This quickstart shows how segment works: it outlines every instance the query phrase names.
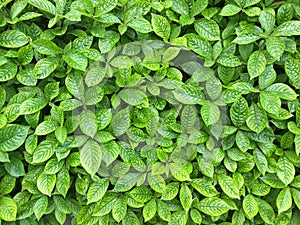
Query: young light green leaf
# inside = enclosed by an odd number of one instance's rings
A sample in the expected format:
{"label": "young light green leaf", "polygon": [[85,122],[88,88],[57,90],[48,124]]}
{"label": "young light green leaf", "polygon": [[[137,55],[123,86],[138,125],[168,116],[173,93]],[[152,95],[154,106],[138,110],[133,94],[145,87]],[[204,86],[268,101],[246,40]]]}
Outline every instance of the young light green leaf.
{"label": "young light green leaf", "polygon": [[99,168],[102,160],[102,151],[98,143],[92,140],[88,140],[80,150],[80,161],[82,166],[87,172],[93,176],[95,175]]}
{"label": "young light green leaf", "polygon": [[243,200],[242,206],[246,216],[250,219],[251,219],[255,216],[256,216],[259,211],[258,203],[254,196],[253,196],[250,194],[247,194]]}
{"label": "young light green leaf", "polygon": [[5,221],[16,221],[17,209],[17,205],[15,201],[12,198],[3,196],[3,197],[0,198],[0,218]]}
{"label": "young light green leaf", "polygon": [[258,133],[262,132],[267,125],[268,123],[267,116],[265,111],[255,104],[254,103],[250,106],[249,110],[249,114],[248,117],[246,121],[248,127],[253,131],[257,133]]}
{"label": "young light green leaf", "polygon": [[241,10],[241,8],[233,4],[229,4],[225,5],[222,9],[220,13],[221,16],[232,16],[240,12]]}
{"label": "young light green leaf", "polygon": [[181,204],[184,209],[184,210],[188,211],[190,209],[192,202],[192,193],[188,186],[185,184],[183,184],[180,189],[179,197],[180,199]]}
{"label": "young light green leaf", "polygon": [[231,120],[235,126],[241,126],[246,122],[249,112],[248,103],[243,97],[239,97],[237,101],[236,100],[232,106],[231,105],[230,112],[230,116]]}
{"label": "young light green leaf", "polygon": [[29,40],[29,38],[22,32],[18,30],[6,30],[0,34],[0,46],[7,48],[18,48],[23,46],[27,44]]}
{"label": "young light green leaf", "polygon": [[29,129],[29,127],[15,124],[11,124],[6,126],[5,127],[0,129],[0,148],[2,152],[8,152],[13,151],[17,149],[25,142]]}
{"label": "young light green leaf", "polygon": [[124,219],[127,213],[127,197],[125,196],[120,196],[114,203],[113,207],[112,208],[112,215],[114,219],[115,220],[119,223],[120,221]]}
{"label": "young light green leaf", "polygon": [[287,157],[283,156],[284,157],[280,157],[278,161],[279,170],[277,173],[278,178],[286,185],[290,184],[293,180],[295,175],[295,168],[293,164]]}
{"label": "young light green leaf", "polygon": [[215,197],[211,197],[213,198],[205,198],[200,201],[195,207],[205,214],[212,216],[220,216],[229,211],[231,207],[223,200],[219,198]]}
{"label": "young light green leaf", "polygon": [[196,31],[199,35],[202,38],[209,41],[216,41],[220,39],[220,29],[218,25],[214,20],[210,20],[203,18],[198,20],[194,23],[194,26]]}
{"label": "young light green leaf", "polygon": [[275,94],[272,92],[264,91],[262,92],[261,92],[259,96],[260,100],[260,103],[263,109],[267,111],[268,113],[277,114],[278,114],[281,107],[281,101],[279,97]]}
{"label": "young light green leaf", "polygon": [[201,115],[204,122],[207,126],[211,125],[215,123],[219,120],[220,116],[220,111],[218,107],[218,106],[213,103],[207,101],[207,102],[204,103],[201,108]]}
{"label": "young light green leaf", "polygon": [[223,191],[227,195],[231,198],[235,198],[240,199],[239,194],[239,190],[237,186],[235,184],[232,178],[226,175],[224,175],[220,174],[219,176],[218,174],[218,183]]}
{"label": "young light green leaf", "polygon": [[35,40],[37,41],[32,42],[32,45],[36,51],[37,51],[41,54],[49,55],[58,54],[62,53],[62,50],[53,42],[49,40],[41,39]]}
{"label": "young light green leaf", "polygon": [[87,204],[89,204],[93,202],[97,202],[102,199],[105,194],[107,190],[109,185],[109,181],[106,179],[102,179],[98,181],[96,181],[90,185],[90,186],[87,193],[87,200],[88,200]]}
{"label": "young light green leaf", "polygon": [[152,199],[146,204],[145,205],[143,209],[143,212],[144,222],[146,222],[152,219],[155,215],[157,211],[157,204],[155,200],[153,199]]}
{"label": "young light green leaf", "polygon": [[259,213],[260,217],[264,220],[264,222],[271,224],[275,221],[275,214],[273,209],[269,203],[264,200],[258,198],[255,200],[257,200],[259,208]]}
{"label": "young light green leaf", "polygon": [[151,22],[153,29],[153,30],[157,35],[167,41],[170,36],[171,29],[170,24],[166,18],[160,15],[155,14],[151,14],[152,17]]}
{"label": "young light green leaf", "polygon": [[251,79],[252,79],[259,76],[264,72],[266,65],[266,59],[264,53],[261,51],[256,51],[251,54],[247,63],[247,68]]}
{"label": "young light green leaf", "polygon": [[42,196],[44,197],[39,198],[37,202],[34,204],[33,211],[38,221],[41,219],[41,218],[46,212],[48,205],[48,197],[46,196]]}
{"label": "young light green leaf", "polygon": [[40,192],[47,196],[51,197],[52,192],[55,186],[56,180],[56,175],[54,174],[50,174],[42,173],[38,176],[37,181],[37,187]]}
{"label": "young light green leaf", "polygon": [[273,33],[274,36],[289,36],[300,35],[300,21],[288,21],[281,24],[277,27]]}
{"label": "young light green leaf", "polygon": [[276,200],[276,204],[278,211],[279,214],[288,210],[292,207],[292,196],[291,192],[289,188],[283,188],[278,195]]}

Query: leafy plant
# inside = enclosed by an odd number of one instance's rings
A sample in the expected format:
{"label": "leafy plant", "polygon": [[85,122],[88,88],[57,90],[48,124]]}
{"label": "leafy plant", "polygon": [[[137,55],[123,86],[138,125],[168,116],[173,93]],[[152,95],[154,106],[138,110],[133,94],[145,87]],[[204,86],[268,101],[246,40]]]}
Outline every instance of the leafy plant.
{"label": "leafy plant", "polygon": [[173,225],[198,224],[231,224],[235,225],[266,224],[286,225],[300,223],[300,193],[300,106],[299,102],[300,74],[299,50],[300,20],[300,2],[296,0],[284,1],[260,0],[167,0],[163,1],[119,0],[1,0],[0,6],[0,224],[52,224],[63,224],[71,220],[72,224],[122,224],[126,225],[145,224]]}

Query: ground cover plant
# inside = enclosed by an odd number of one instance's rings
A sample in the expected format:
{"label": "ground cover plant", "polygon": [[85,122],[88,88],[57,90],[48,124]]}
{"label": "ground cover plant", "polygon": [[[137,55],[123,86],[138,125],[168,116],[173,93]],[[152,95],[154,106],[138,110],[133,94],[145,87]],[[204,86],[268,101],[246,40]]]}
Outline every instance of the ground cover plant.
{"label": "ground cover plant", "polygon": [[0,225],[68,224],[97,225],[119,224],[128,225],[142,224],[173,225],[197,224],[250,225],[257,224],[298,225],[300,221],[300,109],[299,98],[300,76],[299,48],[300,22],[300,1],[244,0],[213,1],[207,0],[118,0],[0,0]]}

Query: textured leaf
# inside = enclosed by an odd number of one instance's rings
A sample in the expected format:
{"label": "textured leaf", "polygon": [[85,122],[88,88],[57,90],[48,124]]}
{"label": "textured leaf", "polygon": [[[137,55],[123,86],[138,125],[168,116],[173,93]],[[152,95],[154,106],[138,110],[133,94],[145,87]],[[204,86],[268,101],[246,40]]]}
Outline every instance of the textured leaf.
{"label": "textured leaf", "polygon": [[279,25],[275,30],[273,34],[273,35],[278,36],[287,36],[300,35],[300,21],[288,21]]}
{"label": "textured leaf", "polygon": [[194,24],[196,32],[198,33],[200,37],[206,40],[213,41],[219,40],[220,38],[220,30],[218,24],[213,20],[208,20],[204,18],[199,20]]}
{"label": "textured leaf", "polygon": [[252,104],[249,109],[249,114],[247,120],[246,119],[247,125],[251,130],[257,132],[255,133],[259,133],[264,130],[264,129],[267,125],[268,122],[266,112],[260,108],[260,107],[255,104]]}
{"label": "textured leaf", "polygon": [[279,214],[290,209],[292,206],[292,196],[291,192],[289,188],[285,188],[281,190],[277,197],[276,201],[276,205],[278,209],[278,212]]}
{"label": "textured leaf", "polygon": [[230,111],[230,117],[232,121],[235,126],[242,126],[246,121],[249,113],[248,102],[242,97],[241,97],[231,106]]}
{"label": "textured leaf", "polygon": [[87,195],[88,204],[92,203],[93,202],[97,202],[102,199],[102,198],[105,194],[107,190],[109,184],[108,180],[104,179],[97,181],[91,184],[88,190]]}
{"label": "textured leaf", "polygon": [[16,220],[17,210],[17,205],[15,201],[12,198],[8,197],[1,197],[0,202],[0,218],[5,221],[14,221]]}
{"label": "textured leaf", "polygon": [[220,13],[221,16],[232,16],[240,12],[241,10],[241,8],[235,5],[231,4],[226,4],[228,5],[225,5],[222,9]]}
{"label": "textured leaf", "polygon": [[1,151],[5,152],[9,152],[14,150],[18,148],[25,142],[27,136],[28,130],[29,132],[29,127],[15,124],[10,124],[12,125],[8,125],[0,130],[0,147]]}
{"label": "textured leaf", "polygon": [[277,114],[278,114],[281,107],[281,102],[279,97],[273,93],[271,92],[263,91],[265,92],[261,92],[259,96],[260,97],[260,101],[262,108],[268,112],[268,113]]}
{"label": "textured leaf", "polygon": [[143,212],[144,222],[146,222],[152,219],[155,215],[157,211],[157,205],[155,200],[153,199],[152,199],[146,204],[145,205],[143,209]]}
{"label": "textured leaf", "polygon": [[278,161],[278,165],[280,169],[279,170],[277,173],[277,175],[282,182],[286,185],[290,184],[293,180],[295,175],[295,168],[293,164],[290,160],[283,156],[284,157],[280,157]]}
{"label": "textured leaf", "polygon": [[179,196],[182,207],[186,210],[189,210],[191,206],[192,202],[192,193],[188,186],[187,185],[183,185],[180,189]]}
{"label": "textured leaf", "polygon": [[157,35],[165,40],[167,40],[169,38],[171,30],[170,25],[167,19],[164,17],[160,15],[155,14],[151,14],[152,16],[151,22],[153,29],[153,30]]}
{"label": "textured leaf", "polygon": [[130,126],[130,120],[129,109],[127,108],[118,112],[114,117],[112,121],[112,126],[115,136],[119,136],[125,133]]}
{"label": "textured leaf", "polygon": [[256,51],[251,54],[247,63],[247,68],[251,79],[252,79],[261,75],[264,71],[266,67],[266,60],[265,56],[262,51]]}
{"label": "textured leaf", "polygon": [[49,195],[47,196],[51,197],[52,192],[55,186],[56,180],[56,175],[54,174],[50,174],[42,173],[38,176],[37,181],[37,187],[39,191],[45,195]]}
{"label": "textured leaf", "polygon": [[231,207],[223,200],[216,197],[211,197],[213,198],[205,198],[200,201],[195,207],[205,214],[212,216],[220,216],[228,211]]}
{"label": "textured leaf", "polygon": [[252,195],[249,194],[244,197],[242,205],[246,216],[250,219],[251,219],[258,214],[259,210],[258,202],[257,201]]}
{"label": "textured leaf", "polygon": [[127,198],[124,196],[120,196],[115,202],[112,208],[112,215],[115,221],[119,222],[124,219],[125,215],[126,217],[127,209]]}
{"label": "textured leaf", "polygon": [[266,90],[274,92],[279,97],[286,100],[292,100],[296,99],[298,95],[295,92],[292,88],[285,84],[281,83],[275,83],[268,87]]}
{"label": "textured leaf", "polygon": [[96,142],[92,140],[88,140],[85,144],[80,151],[80,160],[81,164],[86,171],[93,176],[96,173],[100,166],[102,158],[102,151],[100,147]]}
{"label": "textured leaf", "polygon": [[216,123],[219,119],[220,115],[220,111],[218,107],[214,104],[209,102],[206,102],[206,103],[202,105],[201,110],[201,115],[203,120],[207,126]]}
{"label": "textured leaf", "polygon": [[231,198],[235,198],[239,199],[239,191],[237,187],[234,183],[233,179],[231,177],[224,175],[219,175],[218,178],[218,182],[220,186],[226,195],[227,195]]}
{"label": "textured leaf", "polygon": [[0,34],[0,46],[8,48],[18,48],[23,46],[27,44],[29,40],[29,39],[23,32],[16,30],[6,30]]}

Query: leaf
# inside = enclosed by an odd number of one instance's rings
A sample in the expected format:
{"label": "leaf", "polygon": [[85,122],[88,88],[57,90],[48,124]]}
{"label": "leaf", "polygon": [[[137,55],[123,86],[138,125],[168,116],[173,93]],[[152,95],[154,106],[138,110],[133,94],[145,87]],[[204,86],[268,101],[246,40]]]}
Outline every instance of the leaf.
{"label": "leaf", "polygon": [[279,97],[273,93],[272,92],[262,91],[259,96],[260,100],[260,103],[263,109],[267,111],[268,113],[277,114],[278,114],[281,107],[281,101]]}
{"label": "leaf", "polygon": [[55,6],[49,1],[47,0],[42,1],[36,0],[31,0],[27,1],[33,6],[41,10],[52,14],[52,15],[56,15],[57,13]]}
{"label": "leaf", "polygon": [[51,57],[47,57],[49,58],[44,58],[40,60],[36,63],[34,68],[33,71],[34,75],[39,79],[43,79],[47,77],[53,72],[54,72],[57,67],[58,67],[59,63],[59,59],[57,58]]}
{"label": "leaf", "polygon": [[234,56],[235,55],[231,55],[223,54],[225,55],[221,55],[217,60],[218,63],[224,66],[231,67],[236,67],[241,65],[241,63],[238,57]]}
{"label": "leaf", "polygon": [[172,9],[179,14],[189,15],[187,14],[189,14],[189,10],[188,5],[185,0],[173,0],[172,3]]}
{"label": "leaf", "polygon": [[71,184],[70,177],[68,170],[65,168],[64,168],[60,170],[57,175],[56,188],[57,192],[65,197],[67,197],[66,196]]}
{"label": "leaf", "polygon": [[211,58],[213,54],[213,52],[211,44],[207,41],[203,39],[200,36],[193,34],[187,36],[187,45],[191,50],[195,52],[201,56],[202,56],[205,58]]}
{"label": "leaf", "polygon": [[205,198],[200,201],[195,207],[205,214],[212,216],[220,216],[225,213],[228,212],[231,207],[223,200],[216,197],[211,197],[213,198]]}
{"label": "leaf", "polygon": [[82,132],[86,135],[90,137],[93,137],[96,133],[98,128],[96,116],[93,111],[87,110],[83,110],[80,114],[80,122],[79,126],[80,126]]}
{"label": "leaf", "polygon": [[6,30],[0,34],[0,46],[7,48],[18,48],[23,46],[27,44],[29,40],[29,39],[23,32],[16,30]]}
{"label": "leaf", "polygon": [[240,12],[241,10],[241,8],[235,5],[231,4],[226,4],[228,5],[225,5],[222,9],[220,13],[221,16],[232,16]]}
{"label": "leaf", "polygon": [[71,67],[78,70],[84,71],[86,70],[88,65],[88,61],[87,59],[80,51],[76,50],[68,50],[64,56],[62,57],[65,62]]}
{"label": "leaf", "polygon": [[113,48],[119,40],[120,39],[120,35],[116,32],[111,30],[106,31],[106,32],[104,37],[99,38],[98,45],[101,52],[102,53],[106,53],[113,49]]}
{"label": "leaf", "polygon": [[143,186],[140,186],[133,189],[133,190],[129,192],[129,194],[134,200],[138,202],[145,203],[149,201],[152,197],[152,193],[148,188]]}
{"label": "leaf", "polygon": [[128,26],[132,28],[136,31],[140,33],[148,33],[152,31],[152,29],[151,25],[149,21],[142,17],[140,18],[134,19],[128,22],[127,25]]}
{"label": "leaf", "polygon": [[80,150],[80,161],[82,166],[90,175],[94,176],[98,170],[100,166],[102,159],[102,151],[98,143],[92,140],[88,140]]}
{"label": "leaf", "polygon": [[274,92],[279,97],[286,100],[292,100],[296,99],[298,95],[296,94],[294,90],[287,85],[282,83],[276,83],[266,88],[266,90]]}
{"label": "leaf", "polygon": [[42,196],[44,197],[39,198],[34,205],[33,210],[36,217],[38,221],[39,221],[44,214],[45,214],[48,207],[48,197],[46,196]]}
{"label": "leaf", "polygon": [[192,202],[192,193],[188,186],[184,184],[183,185],[182,187],[181,185],[179,196],[181,204],[184,210],[186,210],[186,211],[190,209]]}
{"label": "leaf", "polygon": [[203,18],[195,22],[194,25],[196,31],[199,35],[202,38],[209,41],[215,41],[220,40],[220,30],[218,25],[214,20],[210,20]]}
{"label": "leaf", "polygon": [[152,199],[143,207],[143,211],[142,213],[144,218],[144,222],[146,222],[152,219],[155,215],[157,211],[157,205],[155,200],[153,199]]}
{"label": "leaf", "polygon": [[46,135],[56,130],[57,126],[57,124],[52,120],[48,120],[44,121],[38,125],[35,131],[35,134],[40,136],[42,135]]}
{"label": "leaf", "polygon": [[56,180],[56,175],[54,174],[50,174],[42,173],[38,176],[37,181],[37,187],[40,192],[45,195],[49,195],[47,196],[51,197],[52,192],[55,186]]}
{"label": "leaf", "polygon": [[112,215],[114,219],[115,220],[119,223],[120,221],[124,219],[127,213],[127,197],[123,196],[120,196],[115,202],[112,208]]}
{"label": "leaf", "polygon": [[25,142],[29,129],[29,127],[15,124],[11,124],[6,126],[5,127],[0,129],[0,148],[2,152],[8,152],[13,151],[17,149]]}
{"label": "leaf", "polygon": [[286,73],[288,77],[289,77],[293,84],[298,86],[300,83],[300,79],[299,75],[300,71],[300,65],[299,61],[293,58],[289,57],[285,62],[284,67]]}
{"label": "leaf", "polygon": [[135,173],[127,173],[126,175],[118,179],[117,183],[115,185],[113,190],[117,192],[125,192],[129,190],[136,184],[136,180],[138,175]]}
{"label": "leaf", "polygon": [[17,73],[17,65],[12,63],[7,63],[1,66],[0,67],[0,82],[2,82],[10,80],[14,78]]}
{"label": "leaf", "polygon": [[289,36],[300,35],[300,21],[288,21],[281,24],[274,30],[273,35],[276,36]]}
{"label": "leaf", "polygon": [[278,212],[279,214],[288,210],[292,207],[292,196],[291,192],[289,188],[285,188],[281,190],[277,197],[276,201],[276,205],[278,209]]}
{"label": "leaf", "polygon": [[201,110],[201,115],[204,122],[207,126],[211,125],[215,123],[219,120],[220,116],[220,111],[218,107],[218,106],[213,103],[207,102],[206,102],[202,105]]}
{"label": "leaf", "polygon": [[284,42],[281,38],[275,37],[268,37],[266,41],[266,48],[270,55],[276,59],[279,60],[281,56],[282,56],[284,52],[286,47]]}
{"label": "leaf", "polygon": [[259,214],[263,221],[270,224],[274,222],[275,220],[275,214],[273,209],[269,203],[264,200],[260,199],[256,199],[258,203],[259,209]]}
{"label": "leaf", "polygon": [[249,112],[248,103],[243,97],[239,97],[237,101],[236,100],[232,106],[231,105],[230,112],[230,116],[231,120],[235,126],[241,126],[246,122]]}
{"label": "leaf", "polygon": [[147,182],[148,181],[151,188],[156,192],[160,193],[164,193],[166,188],[166,184],[165,181],[162,176],[158,175],[152,175],[148,174],[147,178]]}
{"label": "leaf", "polygon": [[29,98],[22,103],[20,107],[20,114],[22,115],[26,115],[35,113],[39,111],[44,108],[47,104],[47,101],[45,99],[41,98]]}
{"label": "leaf", "polygon": [[160,15],[154,14],[152,12],[151,17],[151,22],[153,29],[154,33],[165,40],[168,40],[170,36],[171,28],[169,23],[167,19],[164,17]]}
{"label": "leaf", "polygon": [[172,163],[168,166],[170,166],[170,170],[172,175],[173,175],[176,180],[181,181],[189,181],[190,179],[190,177],[188,171],[181,165],[174,163]]}
{"label": "leaf", "polygon": [[49,55],[58,54],[62,53],[62,51],[54,42],[44,39],[39,39],[33,42],[32,41],[32,45],[36,51],[37,51],[41,54]]}
{"label": "leaf", "polygon": [[112,120],[112,128],[115,136],[120,136],[126,132],[129,129],[130,125],[130,120],[129,109],[127,108],[120,110],[114,117]]}
{"label": "leaf", "polygon": [[242,206],[246,216],[250,219],[251,219],[258,214],[259,210],[258,203],[256,199],[250,194],[247,194],[243,200]]}
{"label": "leaf", "polygon": [[232,178],[226,175],[220,175],[222,174],[218,175],[218,182],[221,188],[224,192],[227,195],[231,198],[235,198],[240,199],[239,194],[239,190],[235,184]]}
{"label": "leaf", "polygon": [[87,204],[89,204],[93,202],[97,202],[102,199],[105,194],[107,190],[109,185],[109,181],[106,179],[102,179],[98,181],[96,181],[90,185],[90,186],[87,193],[87,200],[88,200]]}
{"label": "leaf", "polygon": [[251,54],[247,63],[247,68],[251,79],[252,79],[261,75],[264,71],[266,67],[266,59],[264,53],[261,51],[256,51]]}
{"label": "leaf", "polygon": [[16,221],[17,209],[17,205],[15,201],[12,198],[3,196],[3,197],[0,198],[0,218],[5,221]]}
{"label": "leaf", "polygon": [[158,200],[157,201],[157,211],[158,215],[162,220],[166,221],[170,221],[171,215],[171,214],[170,210],[168,206],[164,201]]}
{"label": "leaf", "polygon": [[276,72],[273,67],[273,65],[267,65],[263,73],[259,76],[259,87],[260,89],[264,89],[270,86],[276,79]]}
{"label": "leaf", "polygon": [[268,169],[268,163],[267,159],[263,153],[257,148],[255,149],[254,149],[253,153],[254,157],[254,161],[258,169],[264,176]]}
{"label": "leaf", "polygon": [[51,141],[45,140],[41,142],[34,151],[32,161],[34,163],[39,163],[44,162],[51,158],[54,153],[54,151],[55,145],[53,141]]}
{"label": "leaf", "polygon": [[202,195],[209,198],[210,197],[214,197],[218,195],[219,193],[213,185],[209,183],[204,182],[204,180],[199,178],[194,178],[196,179],[192,179],[192,181],[190,183],[192,186],[194,188]]}
{"label": "leaf", "polygon": [[268,123],[266,112],[260,108],[260,107],[255,104],[252,104],[249,109],[249,113],[248,117],[246,121],[248,127],[253,131],[257,133],[258,133],[262,132],[267,125]]}
{"label": "leaf", "polygon": [[273,31],[275,24],[275,16],[271,13],[266,11],[262,11],[259,17],[259,21],[262,27],[263,27],[267,34],[271,33]]}
{"label": "leaf", "polygon": [[131,105],[136,106],[134,105],[139,105],[145,102],[147,98],[147,97],[142,91],[134,89],[123,89],[123,90],[119,92],[119,95],[122,100],[128,104]]}
{"label": "leaf", "polygon": [[186,211],[182,210],[174,212],[171,216],[171,218],[169,222],[170,225],[184,225],[186,224],[188,219],[188,215]]}
{"label": "leaf", "polygon": [[278,178],[287,186],[289,184],[293,181],[295,174],[295,168],[293,164],[287,157],[283,156],[284,157],[280,157],[278,161],[279,170],[277,173]]}

